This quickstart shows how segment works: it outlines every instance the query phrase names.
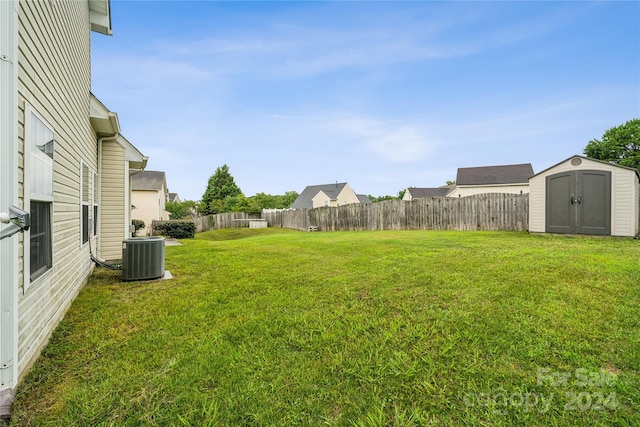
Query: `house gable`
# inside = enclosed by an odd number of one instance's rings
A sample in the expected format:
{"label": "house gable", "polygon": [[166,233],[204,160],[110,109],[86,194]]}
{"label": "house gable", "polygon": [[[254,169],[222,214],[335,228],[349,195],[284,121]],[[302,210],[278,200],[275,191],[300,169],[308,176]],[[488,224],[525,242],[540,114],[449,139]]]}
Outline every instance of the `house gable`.
{"label": "house gable", "polygon": [[340,206],[345,204],[358,203],[362,203],[359,197],[347,183],[335,183],[330,184],[307,186],[294,202],[291,207],[293,209],[308,209],[325,206]]}

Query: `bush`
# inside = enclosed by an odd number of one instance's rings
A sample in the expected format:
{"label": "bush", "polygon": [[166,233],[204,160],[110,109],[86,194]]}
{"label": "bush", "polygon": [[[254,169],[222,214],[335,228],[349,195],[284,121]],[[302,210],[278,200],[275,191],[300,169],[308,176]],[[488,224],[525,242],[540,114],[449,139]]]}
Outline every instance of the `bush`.
{"label": "bush", "polygon": [[132,219],[132,226],[133,224],[135,228],[135,232],[132,234],[136,235],[138,231],[145,228],[145,224],[144,221],[136,219]]}
{"label": "bush", "polygon": [[195,234],[195,224],[190,221],[174,220],[176,221],[167,221],[154,223],[153,234],[156,235],[161,235],[172,238],[180,239],[189,238],[193,238]]}

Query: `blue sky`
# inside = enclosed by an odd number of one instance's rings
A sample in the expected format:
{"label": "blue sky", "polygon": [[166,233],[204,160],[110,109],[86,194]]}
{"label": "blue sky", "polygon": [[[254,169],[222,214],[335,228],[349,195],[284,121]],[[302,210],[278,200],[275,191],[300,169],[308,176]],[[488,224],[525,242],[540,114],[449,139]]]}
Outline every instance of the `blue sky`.
{"label": "blue sky", "polygon": [[588,140],[601,137],[605,130],[640,116],[640,2],[431,2],[355,2],[133,1],[111,0],[113,36],[92,35],[92,91],[108,108],[118,113],[123,134],[149,158],[148,170],[165,170],[169,188],[183,199],[200,200],[210,175],[225,163],[245,195],[303,190],[305,186],[347,181],[357,193],[391,196],[408,187],[437,187],[455,178],[457,168],[531,162],[536,173],[574,154],[581,154]]}

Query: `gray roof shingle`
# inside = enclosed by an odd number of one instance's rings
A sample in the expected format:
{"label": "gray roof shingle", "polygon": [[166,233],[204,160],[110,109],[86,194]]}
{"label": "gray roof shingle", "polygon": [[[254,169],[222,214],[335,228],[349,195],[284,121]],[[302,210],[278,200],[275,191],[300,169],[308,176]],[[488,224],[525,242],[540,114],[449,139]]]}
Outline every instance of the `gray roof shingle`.
{"label": "gray roof shingle", "polygon": [[413,199],[419,198],[436,197],[443,197],[447,195],[452,189],[452,187],[446,186],[445,187],[433,188],[408,188],[407,190]]}
{"label": "gray roof shingle", "polygon": [[321,190],[332,199],[336,199],[339,194],[347,183],[334,183],[330,184],[307,186],[294,202],[291,207],[293,209],[310,209],[314,206],[312,200]]}
{"label": "gray roof shingle", "polygon": [[166,192],[166,181],[165,172],[161,171],[148,171],[144,171],[139,173],[132,174],[132,190],[161,190],[164,186]]}
{"label": "gray roof shingle", "polygon": [[456,181],[456,185],[496,185],[505,184],[528,183],[529,178],[534,175],[533,169],[530,163],[525,164],[505,165],[480,167],[458,168]]}

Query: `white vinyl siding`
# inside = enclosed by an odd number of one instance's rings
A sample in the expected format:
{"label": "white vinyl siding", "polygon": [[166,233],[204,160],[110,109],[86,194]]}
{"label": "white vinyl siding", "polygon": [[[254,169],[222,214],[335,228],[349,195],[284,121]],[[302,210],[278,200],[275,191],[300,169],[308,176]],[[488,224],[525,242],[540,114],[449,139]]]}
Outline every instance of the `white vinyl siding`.
{"label": "white vinyl siding", "polygon": [[117,260],[122,258],[122,241],[127,237],[122,230],[128,230],[128,221],[127,209],[131,209],[126,204],[128,189],[127,183],[129,176],[124,148],[115,141],[104,141],[101,147],[101,183],[99,224],[100,230],[100,258],[107,260]]}
{"label": "white vinyl siding", "polygon": [[55,135],[52,128],[34,109],[27,105],[25,109],[25,120],[24,145],[25,149],[24,168],[29,178],[24,182],[23,197],[25,208],[32,214],[32,226],[25,234],[24,256],[25,262],[24,286],[25,290],[35,283],[51,269],[53,260],[52,249],[53,240],[52,231],[54,159]]}
{"label": "white vinyl siding", "polygon": [[52,207],[53,229],[53,267],[35,283],[29,284],[29,276],[23,273],[30,260],[23,255],[29,250],[22,240],[19,268],[22,286],[18,303],[18,371],[21,378],[37,356],[53,330],[90,274],[92,266],[87,245],[79,247],[81,224],[80,206],[81,201],[78,159],[84,159],[91,170],[97,170],[96,136],[89,123],[90,71],[90,30],[88,1],[19,1],[18,47],[19,51],[18,90],[20,120],[18,132],[20,149],[19,158],[19,197],[22,205],[27,207],[30,194],[25,194],[31,178],[28,155],[25,139],[28,109],[32,107],[55,132],[55,152],[53,160],[53,202]]}

